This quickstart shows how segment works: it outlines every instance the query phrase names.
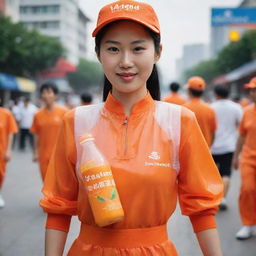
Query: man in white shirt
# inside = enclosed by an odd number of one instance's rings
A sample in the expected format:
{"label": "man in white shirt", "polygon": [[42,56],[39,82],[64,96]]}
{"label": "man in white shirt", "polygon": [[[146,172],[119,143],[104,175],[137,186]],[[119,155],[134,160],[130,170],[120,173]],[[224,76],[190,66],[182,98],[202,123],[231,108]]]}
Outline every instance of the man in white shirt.
{"label": "man in white shirt", "polygon": [[33,148],[33,137],[31,133],[30,134],[30,129],[32,125],[34,114],[37,112],[38,108],[30,102],[29,98],[25,98],[24,101],[24,105],[20,107],[20,116],[19,114],[20,120],[20,141],[19,146],[20,150],[24,150],[25,148],[26,139],[29,139],[32,150]]}
{"label": "man in white shirt", "polygon": [[227,86],[219,85],[214,88],[216,99],[212,106],[216,113],[218,125],[217,130],[215,133],[215,138],[211,150],[213,157],[221,175],[223,180],[224,186],[224,196],[220,205],[220,210],[226,210],[227,208],[226,196],[228,191],[230,181],[232,160],[233,154],[235,150],[238,133],[237,128],[241,120],[242,116],[242,109],[240,105],[228,99],[229,95],[229,90]]}

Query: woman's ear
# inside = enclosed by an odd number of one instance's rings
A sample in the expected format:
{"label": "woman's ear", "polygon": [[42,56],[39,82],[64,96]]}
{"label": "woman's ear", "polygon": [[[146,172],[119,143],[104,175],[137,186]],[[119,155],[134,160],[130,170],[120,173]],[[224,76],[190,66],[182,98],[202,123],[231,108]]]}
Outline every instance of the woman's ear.
{"label": "woman's ear", "polygon": [[159,51],[155,53],[155,62],[156,64],[159,60],[161,56],[162,50],[162,43],[159,47]]}

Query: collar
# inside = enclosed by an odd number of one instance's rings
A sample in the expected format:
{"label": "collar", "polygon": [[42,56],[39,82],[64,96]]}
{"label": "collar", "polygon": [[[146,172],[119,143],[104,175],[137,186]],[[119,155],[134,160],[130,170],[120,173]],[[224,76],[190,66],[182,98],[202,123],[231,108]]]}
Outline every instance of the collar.
{"label": "collar", "polygon": [[[152,109],[154,109],[155,104],[149,92],[148,92],[145,97],[133,105],[135,106],[132,107],[131,116],[136,115],[147,112],[148,111]],[[125,114],[123,106],[117,99],[115,99],[111,93],[109,93],[105,103],[104,108],[108,111],[116,114],[119,115],[125,116]]]}
{"label": "collar", "polygon": [[189,101],[192,102],[203,102],[203,100],[201,98],[197,97],[193,97],[192,99],[191,97]]}

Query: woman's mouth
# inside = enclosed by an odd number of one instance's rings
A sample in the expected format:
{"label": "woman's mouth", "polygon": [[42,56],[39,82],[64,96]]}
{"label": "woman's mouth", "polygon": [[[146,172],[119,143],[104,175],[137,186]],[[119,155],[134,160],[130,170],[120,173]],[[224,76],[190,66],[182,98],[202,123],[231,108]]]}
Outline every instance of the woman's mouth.
{"label": "woman's mouth", "polygon": [[136,75],[136,73],[117,73],[117,74],[123,81],[128,82],[132,81],[134,79]]}

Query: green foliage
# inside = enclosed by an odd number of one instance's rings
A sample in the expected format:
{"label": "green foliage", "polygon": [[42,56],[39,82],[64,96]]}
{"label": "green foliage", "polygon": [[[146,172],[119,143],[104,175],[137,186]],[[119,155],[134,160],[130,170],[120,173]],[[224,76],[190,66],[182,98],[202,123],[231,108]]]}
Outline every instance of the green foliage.
{"label": "green foliage", "polygon": [[54,66],[57,59],[65,54],[65,50],[59,41],[50,37],[39,34],[37,31],[33,30],[31,31],[25,28],[22,24],[18,23],[12,23],[10,19],[1,15],[0,16],[0,71],[2,72],[11,74],[19,76],[34,77],[40,70],[48,68]]}
{"label": "green foliage", "polygon": [[201,62],[194,67],[184,72],[186,79],[192,76],[196,75],[201,76],[209,83],[213,78],[223,74],[227,73],[256,58],[256,31],[251,30],[246,32],[239,41],[230,43],[221,50],[217,56],[216,60],[210,60]]}
{"label": "green foliage", "polygon": [[103,72],[102,72],[100,64],[98,62],[92,61],[85,59],[80,59],[79,64],[77,68],[77,72],[68,74],[68,78],[69,82],[73,88],[77,91],[82,91],[92,86],[98,86],[103,80]]}
{"label": "green foliage", "polygon": [[192,76],[199,76],[203,77],[206,81],[208,83],[215,77],[220,73],[220,71],[218,66],[216,62],[216,60],[206,60],[208,61],[203,61],[194,67],[190,69],[185,71],[185,78],[187,79]]}

